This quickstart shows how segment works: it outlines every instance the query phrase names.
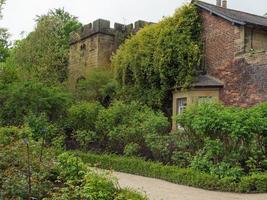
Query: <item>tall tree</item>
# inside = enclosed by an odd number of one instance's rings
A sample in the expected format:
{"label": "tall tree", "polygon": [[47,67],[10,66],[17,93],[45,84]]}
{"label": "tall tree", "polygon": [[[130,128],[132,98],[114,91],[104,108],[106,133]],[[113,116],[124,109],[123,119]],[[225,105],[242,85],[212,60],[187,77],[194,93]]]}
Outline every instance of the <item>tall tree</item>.
{"label": "tall tree", "polygon": [[13,58],[16,64],[19,68],[23,76],[27,79],[36,79],[40,81],[49,85],[53,85],[65,81],[67,77],[68,56],[69,46],[69,33],[79,28],[81,25],[77,19],[77,18],[71,15],[63,9],[56,9],[48,12],[46,15],[38,16],[36,20],[37,24],[35,30],[29,34],[26,38],[19,42],[14,50],[13,54]]}
{"label": "tall tree", "polygon": [[2,18],[2,13],[3,5],[5,4],[6,0],[0,0],[0,15]]}
{"label": "tall tree", "polygon": [[[9,36],[10,36],[7,30],[7,29],[0,27],[0,63],[5,61],[5,60],[8,55],[8,51],[9,51],[8,49],[10,45],[10,43],[8,41]],[[2,10],[4,5],[6,1],[7,0],[0,0],[0,21],[2,18]]]}
{"label": "tall tree", "polygon": [[4,62],[8,56],[9,55],[9,51],[10,43],[8,40],[10,35],[9,36],[8,30],[4,28],[0,28],[0,62]]}

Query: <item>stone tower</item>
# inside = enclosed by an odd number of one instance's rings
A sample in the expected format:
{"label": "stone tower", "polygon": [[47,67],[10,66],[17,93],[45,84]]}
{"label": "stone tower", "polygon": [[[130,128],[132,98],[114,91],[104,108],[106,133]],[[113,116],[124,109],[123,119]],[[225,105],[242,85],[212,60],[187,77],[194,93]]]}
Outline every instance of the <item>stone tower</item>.
{"label": "stone tower", "polygon": [[125,39],[149,23],[141,20],[135,22],[135,25],[132,24],[126,25],[115,23],[113,28],[110,27],[110,21],[101,19],[99,19],[91,23],[84,26],[76,32],[71,33],[70,45],[69,64],[69,77],[68,84],[71,89],[75,89],[76,84],[80,79],[84,79],[91,69],[99,67],[110,67],[111,61],[111,56]]}

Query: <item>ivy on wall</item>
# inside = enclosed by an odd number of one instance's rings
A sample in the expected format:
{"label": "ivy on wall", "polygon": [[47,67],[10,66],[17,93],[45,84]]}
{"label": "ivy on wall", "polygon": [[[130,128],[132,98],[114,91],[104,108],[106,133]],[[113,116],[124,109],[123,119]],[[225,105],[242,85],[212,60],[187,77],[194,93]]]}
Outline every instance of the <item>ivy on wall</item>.
{"label": "ivy on wall", "polygon": [[195,6],[191,5],[185,5],[177,10],[173,16],[165,18],[157,24],[149,25],[142,29],[135,35],[126,41],[118,50],[112,59],[112,65],[115,73],[115,77],[120,86],[120,96],[125,99],[134,100],[138,100],[147,104],[155,108],[166,110],[170,105],[171,89],[177,85],[185,87],[189,86],[192,82],[197,70],[200,65],[201,55],[201,20],[199,15]]}

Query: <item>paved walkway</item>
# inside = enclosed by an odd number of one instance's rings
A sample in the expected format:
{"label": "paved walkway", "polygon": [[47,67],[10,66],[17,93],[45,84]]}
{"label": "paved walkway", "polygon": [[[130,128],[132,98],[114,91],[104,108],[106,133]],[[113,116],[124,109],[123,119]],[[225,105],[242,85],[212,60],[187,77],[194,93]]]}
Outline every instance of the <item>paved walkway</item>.
{"label": "paved walkway", "polygon": [[209,191],[204,190],[185,186],[175,184],[160,180],[151,178],[149,178],[121,173],[115,172],[113,173],[118,179],[119,183],[121,187],[125,187],[132,188],[139,191],[146,193],[150,200],[267,200],[267,194],[242,194],[228,193]]}

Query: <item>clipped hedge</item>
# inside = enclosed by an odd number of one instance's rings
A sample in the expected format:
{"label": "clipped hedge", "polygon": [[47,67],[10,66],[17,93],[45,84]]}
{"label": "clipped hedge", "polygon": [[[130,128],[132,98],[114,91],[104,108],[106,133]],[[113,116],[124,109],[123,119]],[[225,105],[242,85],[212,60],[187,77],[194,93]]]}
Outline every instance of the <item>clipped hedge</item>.
{"label": "clipped hedge", "polygon": [[267,173],[255,174],[256,175],[246,176],[242,177],[239,182],[235,182],[234,178],[228,177],[221,179],[214,176],[189,169],[185,169],[174,166],[169,166],[161,164],[156,162],[146,161],[140,158],[135,158],[125,157],[114,155],[110,155],[106,154],[100,155],[93,153],[87,152],[85,153],[81,152],[77,152],[84,162],[89,163],[90,165],[105,169],[111,169],[116,171],[149,177],[165,180],[173,183],[196,187],[211,190],[215,190],[231,192],[254,193],[260,193],[267,192]]}

